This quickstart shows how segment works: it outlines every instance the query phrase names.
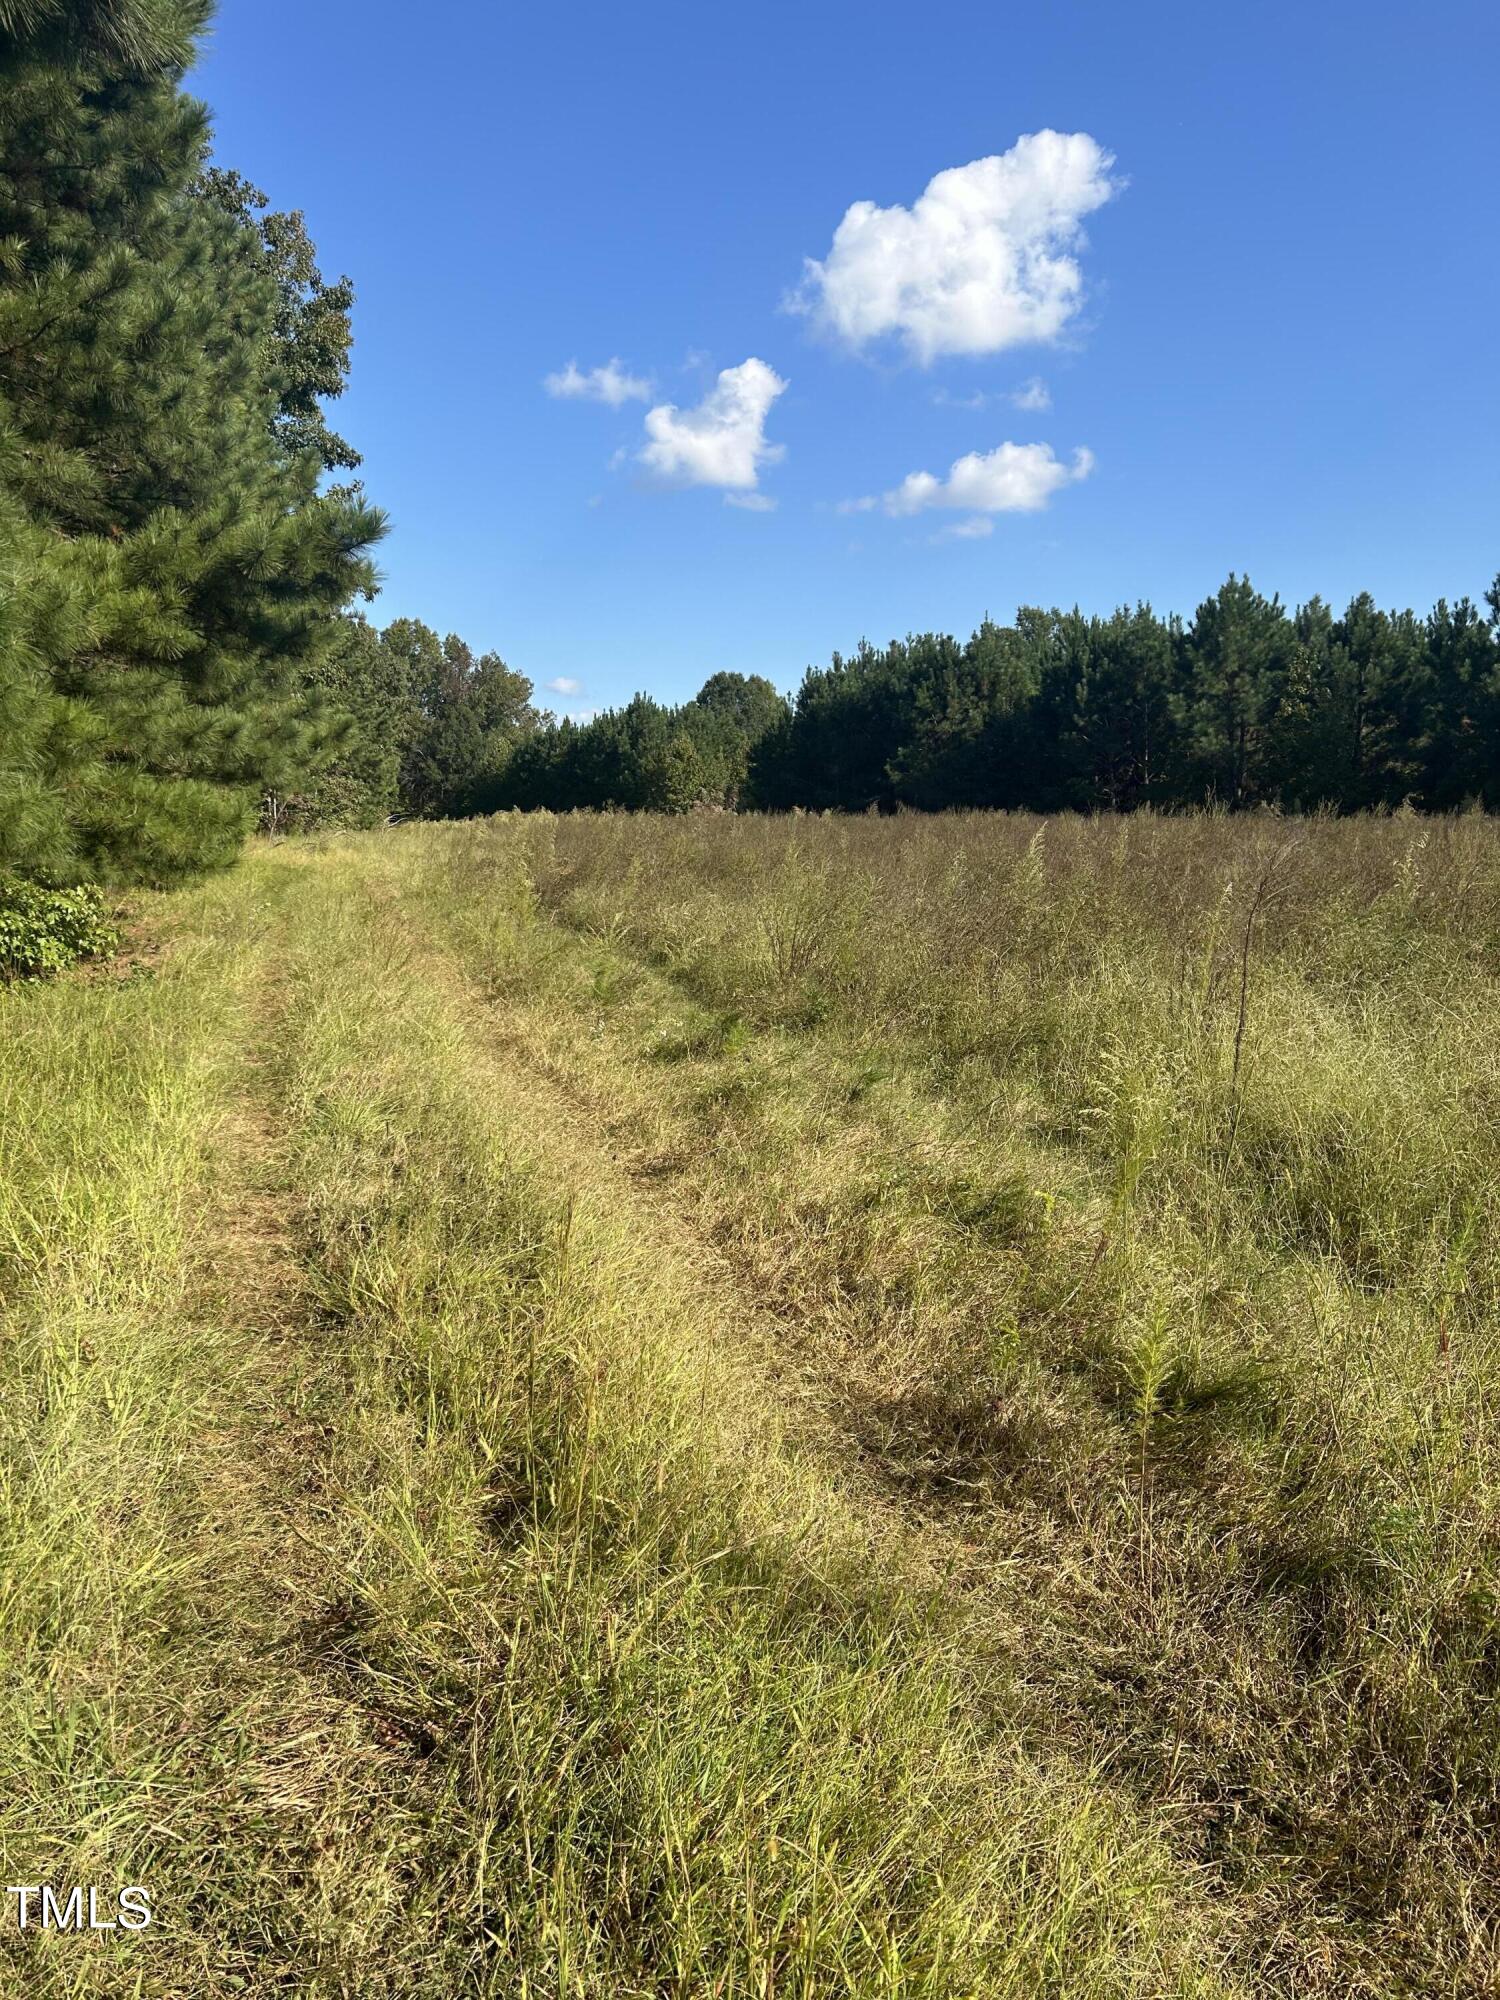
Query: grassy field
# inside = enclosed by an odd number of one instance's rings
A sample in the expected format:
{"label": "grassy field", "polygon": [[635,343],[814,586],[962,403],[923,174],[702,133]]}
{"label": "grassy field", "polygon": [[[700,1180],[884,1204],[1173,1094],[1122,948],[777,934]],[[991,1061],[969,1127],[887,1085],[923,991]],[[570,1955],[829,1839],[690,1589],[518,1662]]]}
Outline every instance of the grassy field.
{"label": "grassy field", "polygon": [[1500,828],[1464,820],[534,817],[259,847],[227,878],[136,906],[132,949],[115,968],[0,994],[0,1860],[7,1882],[147,1884],[157,1921],[138,1935],[0,1930],[2,1990],[30,1996],[523,1996],[523,2000],[740,2000],[1491,1995],[1500,1989],[1500,1348]]}

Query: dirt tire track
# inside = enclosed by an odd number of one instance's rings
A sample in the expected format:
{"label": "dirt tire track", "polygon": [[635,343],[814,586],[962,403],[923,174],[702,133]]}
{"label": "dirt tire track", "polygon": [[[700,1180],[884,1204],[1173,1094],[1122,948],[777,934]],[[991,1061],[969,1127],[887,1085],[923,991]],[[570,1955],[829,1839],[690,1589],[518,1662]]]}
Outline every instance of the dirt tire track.
{"label": "dirt tire track", "polygon": [[206,1666],[196,1706],[182,1717],[181,1730],[212,1761],[220,1745],[254,1743],[254,1752],[230,1767],[211,1828],[199,1830],[204,1866],[251,1864],[264,1889],[264,1908],[248,1912],[245,1934],[220,1940],[212,1958],[198,1936],[202,1992],[249,1980],[255,1992],[286,1992],[272,1967],[317,1965],[317,1985],[295,1987],[301,1997],[377,1991],[362,1980],[349,1984],[340,1940],[359,1918],[342,1853],[358,1822],[399,1796],[406,1754],[350,1680],[339,1656],[337,1496],[330,1488],[328,1407],[340,1390],[312,1275],[298,1251],[296,1215],[268,1048],[278,1023],[265,991],[257,995],[241,1072],[215,1138],[212,1203],[202,1225],[206,1251],[194,1311],[228,1362],[201,1434],[191,1475],[196,1513],[212,1556],[186,1610]]}

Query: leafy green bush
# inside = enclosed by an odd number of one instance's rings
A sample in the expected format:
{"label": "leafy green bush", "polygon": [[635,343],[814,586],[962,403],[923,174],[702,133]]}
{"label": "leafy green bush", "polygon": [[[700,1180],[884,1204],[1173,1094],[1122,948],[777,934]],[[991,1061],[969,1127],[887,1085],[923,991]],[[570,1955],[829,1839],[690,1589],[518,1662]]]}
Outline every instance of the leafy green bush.
{"label": "leafy green bush", "polygon": [[0,875],[0,982],[47,977],[84,958],[105,955],[117,949],[119,938],[100,889],[86,884],[66,889],[47,889],[11,876]]}

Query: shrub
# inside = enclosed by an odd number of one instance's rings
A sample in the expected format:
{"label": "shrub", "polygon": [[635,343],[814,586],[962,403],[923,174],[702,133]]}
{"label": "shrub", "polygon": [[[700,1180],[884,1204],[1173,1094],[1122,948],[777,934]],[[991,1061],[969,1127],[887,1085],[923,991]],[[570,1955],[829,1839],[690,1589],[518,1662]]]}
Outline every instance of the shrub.
{"label": "shrub", "polygon": [[100,889],[87,885],[52,890],[13,877],[0,875],[0,981],[44,978],[66,968],[80,959],[110,954],[120,942]]}

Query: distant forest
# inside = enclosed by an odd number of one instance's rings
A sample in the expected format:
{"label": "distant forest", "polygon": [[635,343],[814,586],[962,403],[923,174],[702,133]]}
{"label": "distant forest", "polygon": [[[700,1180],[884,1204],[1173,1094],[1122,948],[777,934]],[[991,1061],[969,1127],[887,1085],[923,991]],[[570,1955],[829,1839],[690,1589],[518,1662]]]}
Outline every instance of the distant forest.
{"label": "distant forest", "polygon": [[375,818],[399,811],[451,817],[513,808],[567,810],[1021,808],[1041,811],[1272,805],[1285,810],[1500,807],[1500,578],[1480,609],[1466,599],[1425,614],[1382,611],[1365,595],[1337,615],[1317,599],[1291,612],[1234,575],[1185,623],[1140,606],[1104,617],[1024,607],[1008,627],[987,621],[967,640],[922,633],[810,668],[791,703],[762,677],[715,673],[692,700],[672,708],[643,695],[583,723],[539,716],[524,678],[409,619],[378,632],[357,618],[327,667],[325,693],[356,720],[355,747],[294,805],[304,819]]}

